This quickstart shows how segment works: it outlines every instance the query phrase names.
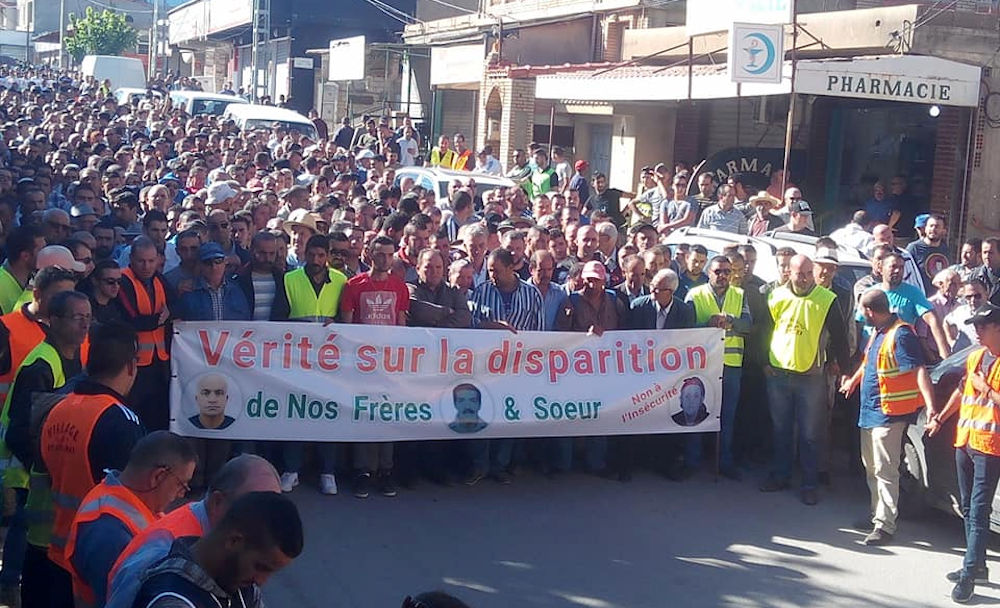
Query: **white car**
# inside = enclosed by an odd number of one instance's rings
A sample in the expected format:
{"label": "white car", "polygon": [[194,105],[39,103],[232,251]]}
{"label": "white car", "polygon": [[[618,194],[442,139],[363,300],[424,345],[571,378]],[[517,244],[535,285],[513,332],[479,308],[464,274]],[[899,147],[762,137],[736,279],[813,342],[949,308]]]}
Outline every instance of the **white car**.
{"label": "white car", "polygon": [[315,126],[308,118],[292,110],[266,105],[239,103],[230,103],[223,112],[222,117],[234,120],[238,128],[243,131],[260,129],[270,131],[273,126],[277,124],[289,130],[298,132],[309,137],[312,141],[318,141],[318,134]]}
{"label": "white car", "polygon": [[189,116],[205,114],[212,115],[222,115],[230,104],[248,104],[246,100],[237,96],[202,92],[198,91],[177,90],[169,92],[169,96],[175,107],[183,108]]}
{"label": "white car", "polygon": [[144,100],[150,97],[160,99],[163,97],[162,93],[156,90],[142,88],[122,87],[114,90],[114,96],[118,105],[131,105],[136,100]]}
{"label": "white car", "polygon": [[[787,232],[769,232],[757,240],[767,241],[779,246],[788,246],[795,249],[797,253],[812,256],[815,252],[815,243],[818,237]],[[924,293],[928,293],[924,286],[920,271],[916,263],[910,255],[904,251],[903,255],[905,264],[903,281],[916,287]],[[856,249],[838,243],[838,258],[842,265],[846,263],[860,263],[869,268],[871,263],[867,257]]]}
{"label": "white car", "polygon": [[[672,246],[682,243],[693,245],[700,244],[707,248],[709,259],[715,255],[719,255],[727,245],[738,244],[752,244],[758,254],[754,274],[767,283],[778,279],[777,250],[784,246],[790,246],[797,252],[811,257],[815,255],[815,242],[817,238],[798,235],[789,243],[780,238],[754,237],[718,230],[684,227],[671,232],[663,242]],[[849,292],[853,292],[853,286],[856,281],[870,273],[870,262],[852,250],[842,253],[838,250],[839,268],[834,280]]]}
{"label": "white car", "polygon": [[448,201],[449,186],[453,180],[461,180],[463,183],[470,178],[474,180],[476,187],[476,194],[481,196],[484,192],[495,189],[516,187],[516,183],[509,179],[501,176],[457,170],[443,169],[435,167],[422,167],[413,166],[396,169],[394,184],[398,186],[404,178],[412,178],[415,184],[426,189],[434,189],[437,201]]}

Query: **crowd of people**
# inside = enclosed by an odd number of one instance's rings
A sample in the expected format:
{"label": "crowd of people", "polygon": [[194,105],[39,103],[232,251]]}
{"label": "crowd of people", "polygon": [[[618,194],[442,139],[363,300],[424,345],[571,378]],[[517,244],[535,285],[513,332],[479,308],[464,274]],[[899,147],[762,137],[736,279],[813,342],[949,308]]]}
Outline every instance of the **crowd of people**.
{"label": "crowd of people", "polygon": [[[210,606],[222,601],[259,605],[259,585],[301,552],[304,534],[294,504],[287,499],[312,461],[321,493],[335,495],[346,476],[355,497],[397,496],[397,483],[511,483],[515,472],[532,467],[551,477],[576,469],[626,482],[637,467],[650,467],[680,482],[705,469],[707,434],[389,443],[238,442],[184,439],[168,432],[171,323],[178,320],[286,321],[529,331],[590,332],[716,327],[725,330],[718,472],[739,482],[748,462],[770,460],[764,493],[787,490],[798,465],[800,501],[814,506],[830,478],[833,444],[840,442],[861,458],[872,495],[865,544],[889,544],[896,530],[902,433],[919,418],[933,434],[958,411],[957,454],[969,548],[962,570],[950,574],[957,601],[967,600],[983,575],[990,503],[1000,472],[1000,434],[991,406],[1000,396],[1000,307],[1000,239],[968,240],[953,265],[944,217],[916,212],[911,243],[895,211],[858,209],[849,224],[817,239],[811,256],[785,246],[774,251],[776,281],[759,279],[755,236],[785,232],[817,235],[814,211],[787,172],[775,171],[770,188],[752,193],[739,173],[718,184],[712,174],[693,175],[683,163],[644,167],[635,191],[620,190],[561,148],[533,145],[503,164],[487,146],[473,153],[460,133],[429,148],[408,120],[397,130],[375,118],[356,131],[347,121],[317,141],[281,126],[241,132],[220,116],[191,116],[155,95],[120,106],[103,88],[43,69],[0,67],[0,231],[4,254],[0,275],[0,394],[7,529],[0,572],[0,595],[31,606]],[[967,381],[947,404],[935,397],[926,366],[969,348]],[[446,195],[394,175],[399,166],[423,163],[471,172],[449,183]],[[665,245],[671,234],[686,226],[747,236],[716,253],[695,242]],[[843,247],[855,248],[871,260],[871,273],[849,287],[835,281]],[[709,414],[683,400],[674,422],[692,427]],[[513,185],[489,190],[475,183],[475,171],[508,176]],[[430,593],[403,604],[433,608],[452,600]],[[832,423],[835,404],[852,413],[851,432]],[[159,516],[170,504],[204,494],[204,498]],[[197,418],[205,426],[226,424],[224,414]]]}

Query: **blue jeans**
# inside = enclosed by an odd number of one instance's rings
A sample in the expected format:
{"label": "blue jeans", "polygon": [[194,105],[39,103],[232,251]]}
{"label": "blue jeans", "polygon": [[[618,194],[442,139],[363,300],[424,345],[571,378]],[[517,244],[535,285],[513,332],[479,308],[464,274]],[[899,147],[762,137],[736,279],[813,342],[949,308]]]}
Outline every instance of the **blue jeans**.
{"label": "blue jeans", "polygon": [[990,533],[989,521],[993,497],[1000,479],[1000,457],[986,454],[965,446],[955,450],[960,496],[960,506],[964,521],[967,546],[963,563],[963,577],[972,579],[977,567],[985,567],[987,546]]}
{"label": "blue jeans", "polygon": [[767,379],[767,390],[774,434],[774,455],[771,474],[774,479],[785,483],[790,479],[794,457],[793,447],[796,425],[798,423],[799,453],[802,476],[801,489],[815,489],[818,485],[818,451],[826,429],[826,378],[824,373],[796,374],[777,369]]}
{"label": "blue jeans", "polygon": [[[722,396],[720,418],[720,469],[728,469],[734,467],[733,448],[732,450],[737,410],[739,402],[742,371],[741,367],[724,366],[722,381]],[[703,433],[688,434],[685,438],[684,458],[686,466],[693,468],[700,466],[702,458]]]}
{"label": "blue jeans", "polygon": [[[565,472],[571,471],[573,467],[573,451],[574,437],[560,437],[546,440],[548,447],[548,463],[554,471]],[[608,438],[604,436],[594,436],[592,437],[584,437],[584,454],[586,470],[590,472],[601,472],[607,469]]]}
{"label": "blue jeans", "polygon": [[473,473],[482,475],[504,473],[509,469],[511,464],[514,444],[515,439],[494,439],[492,440],[472,440],[468,441],[468,447]]}
{"label": "blue jeans", "polygon": [[7,533],[3,547],[3,565],[0,571],[0,584],[7,585],[16,585],[20,581],[27,544],[26,534],[27,530],[24,511],[27,495],[27,490],[18,488],[16,492],[16,511],[10,520]]}
{"label": "blue jeans", "polygon": [[[284,465],[284,472],[300,473],[304,460],[306,443],[298,442],[286,442],[282,447],[282,458]],[[315,444],[321,474],[335,474],[337,445],[335,443],[317,443]]]}

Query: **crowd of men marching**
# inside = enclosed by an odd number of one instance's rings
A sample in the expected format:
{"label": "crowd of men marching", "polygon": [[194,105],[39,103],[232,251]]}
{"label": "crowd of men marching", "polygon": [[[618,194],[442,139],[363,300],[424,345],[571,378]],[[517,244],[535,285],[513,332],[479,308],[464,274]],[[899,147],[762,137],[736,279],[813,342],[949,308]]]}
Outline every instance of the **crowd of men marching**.
{"label": "crowd of men marching", "polygon": [[[718,467],[721,475],[739,482],[747,463],[766,456],[771,464],[761,492],[788,490],[798,464],[798,497],[813,506],[830,475],[834,404],[853,408],[851,423],[872,494],[865,544],[888,544],[895,535],[902,437],[919,420],[934,435],[951,416],[957,417],[956,453],[969,548],[962,569],[949,574],[956,601],[967,601],[984,577],[990,503],[1000,475],[1000,364],[1000,307],[989,302],[1000,287],[1000,240],[968,241],[953,265],[943,217],[917,213],[901,178],[893,178],[891,196],[877,190],[847,225],[817,240],[811,256],[783,246],[774,251],[778,279],[767,284],[755,274],[758,251],[751,237],[771,233],[816,234],[812,208],[786,172],[775,172],[769,189],[753,193],[737,173],[722,184],[679,165],[646,167],[636,192],[621,191],[555,146],[517,150],[506,169],[488,147],[473,152],[459,133],[429,148],[407,120],[395,130],[386,119],[331,130],[315,117],[319,141],[280,126],[243,133],[218,116],[192,116],[153,95],[121,106],[92,83],[42,69],[0,68],[0,228],[5,260],[0,270],[0,386],[6,521],[0,599],[30,607],[260,605],[260,584],[302,552],[303,532],[295,506],[282,494],[294,491],[311,458],[322,494],[336,494],[346,478],[355,497],[388,496],[419,478],[473,486],[488,477],[504,485],[528,466],[552,477],[576,468],[625,482],[644,465],[680,482],[704,469],[706,435],[352,444],[189,440],[167,432],[171,322],[179,320],[291,321],[530,331],[591,332],[716,327],[726,330]],[[449,183],[447,197],[394,175],[400,165],[420,163],[510,177],[512,188],[483,189],[473,173]],[[936,398],[926,366],[968,348],[966,380],[951,399]],[[748,236],[713,254],[697,242],[664,245],[664,239],[685,226]],[[849,287],[834,281],[844,246],[870,258],[872,272]],[[194,422],[208,429],[227,425],[224,407],[204,408]],[[709,414],[694,406],[673,416],[680,425],[694,425]],[[411,606],[459,606],[434,594],[407,600]],[[216,386],[198,386],[209,402]],[[161,515],[184,497],[196,500]]]}

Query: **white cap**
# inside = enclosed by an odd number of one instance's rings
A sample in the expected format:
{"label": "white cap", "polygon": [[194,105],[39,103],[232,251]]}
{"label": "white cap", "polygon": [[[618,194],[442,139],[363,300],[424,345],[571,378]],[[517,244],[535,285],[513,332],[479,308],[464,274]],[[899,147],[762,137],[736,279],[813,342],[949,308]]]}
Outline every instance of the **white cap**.
{"label": "white cap", "polygon": [[41,249],[37,255],[36,262],[37,271],[47,267],[56,267],[65,270],[77,272],[81,272],[85,271],[86,267],[83,263],[75,260],[71,251],[66,247],[59,245],[50,245]]}

